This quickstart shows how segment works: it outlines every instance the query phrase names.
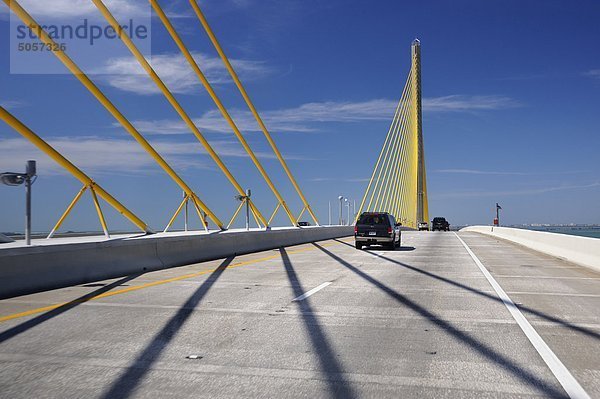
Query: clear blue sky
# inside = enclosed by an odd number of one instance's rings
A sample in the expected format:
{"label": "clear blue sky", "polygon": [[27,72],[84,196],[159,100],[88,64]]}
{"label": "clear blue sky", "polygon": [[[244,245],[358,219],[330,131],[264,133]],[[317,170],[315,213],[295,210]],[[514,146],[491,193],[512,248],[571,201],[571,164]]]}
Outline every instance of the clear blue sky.
{"label": "clear blue sky", "polygon": [[[422,41],[425,146],[431,216],[446,216],[452,224],[490,223],[496,201],[503,206],[504,223],[600,223],[600,4],[596,1],[418,1],[207,0],[200,3],[227,53],[233,59],[251,95],[322,222],[327,223],[327,205],[341,195],[360,201],[410,67],[410,43],[416,36]],[[182,195],[177,186],[162,172],[75,78],[66,74],[26,75],[10,74],[9,19],[6,5],[0,4],[0,102],[47,141],[54,145],[154,228],[164,227]],[[138,70],[135,61],[123,54],[105,53],[87,72],[101,72],[91,77],[174,166],[223,220],[229,219],[236,206],[233,189],[146,76],[127,73]],[[202,87],[196,82],[158,19],[152,18],[152,62],[244,187],[252,187],[256,203],[268,215],[277,202],[225,125]],[[281,190],[293,210],[300,211],[300,202],[254,123],[186,1],[162,1],[185,39]],[[38,159],[40,176],[34,187],[34,231],[48,231],[81,185],[3,123],[0,127],[0,170],[22,170],[27,159]],[[98,18],[88,0],[54,0],[54,6],[40,7],[41,1],[28,0],[32,13],[41,23],[85,17]],[[24,189],[0,186],[0,231],[23,231]],[[97,230],[99,226],[89,197],[85,197],[64,228],[74,230]],[[112,229],[129,229],[131,225],[106,207]],[[106,2],[126,14],[135,8],[123,7],[124,0]],[[41,55],[40,62],[53,62],[50,57]],[[286,223],[282,213],[277,224]]]}

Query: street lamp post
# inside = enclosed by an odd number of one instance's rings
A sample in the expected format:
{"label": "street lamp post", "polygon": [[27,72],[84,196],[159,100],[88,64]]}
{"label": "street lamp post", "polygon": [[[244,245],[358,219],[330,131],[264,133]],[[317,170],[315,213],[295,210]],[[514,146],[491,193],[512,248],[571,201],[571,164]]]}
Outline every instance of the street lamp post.
{"label": "street lamp post", "polygon": [[36,171],[36,161],[32,160],[28,160],[26,166],[26,173],[20,173],[8,172],[0,174],[0,180],[3,184],[11,186],[17,186],[25,183],[26,191],[26,218],[25,235],[26,245],[31,245],[31,189],[32,185],[35,181]]}
{"label": "street lamp post", "polygon": [[342,209],[344,197],[340,195],[338,198],[340,203],[339,208],[339,225],[342,225],[343,223]]}
{"label": "street lamp post", "polygon": [[346,197],[345,199],[347,210],[347,218],[346,225],[350,226],[350,203],[348,199]]}
{"label": "street lamp post", "polygon": [[184,199],[186,199],[185,203],[184,214],[184,231],[187,232],[188,230],[188,204],[187,195],[185,191],[183,191],[183,195]]}
{"label": "street lamp post", "polygon": [[495,223],[498,228],[500,226],[499,215],[499,210],[503,209],[502,208],[497,202],[496,205],[496,216]]}
{"label": "street lamp post", "polygon": [[27,161],[25,182],[26,192],[26,245],[31,245],[31,196],[31,188],[33,183],[32,179],[36,174],[36,161],[32,160]]}
{"label": "street lamp post", "polygon": [[[250,214],[250,203],[249,205],[251,194],[251,190],[247,188],[246,195],[236,195],[235,198],[245,204],[246,208],[246,218],[245,222],[246,230],[249,230],[250,226],[250,222],[249,218]],[[237,212],[236,210],[236,216],[240,209],[239,207]]]}
{"label": "street lamp post", "polygon": [[249,203],[251,195],[251,190],[249,189],[247,189],[246,194],[246,230],[249,230],[250,226],[250,218]]}

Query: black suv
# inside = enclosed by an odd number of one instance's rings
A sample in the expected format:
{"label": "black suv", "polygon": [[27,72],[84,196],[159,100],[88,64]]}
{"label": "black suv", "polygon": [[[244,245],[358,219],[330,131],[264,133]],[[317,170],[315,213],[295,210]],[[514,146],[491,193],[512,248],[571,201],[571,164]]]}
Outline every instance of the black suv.
{"label": "black suv", "polygon": [[355,226],[355,245],[357,249],[361,249],[363,245],[367,246],[373,244],[379,244],[390,249],[400,247],[401,241],[400,223],[397,223],[393,215],[383,212],[366,212],[361,214]]}
{"label": "black suv", "polygon": [[448,231],[450,230],[450,226],[447,220],[443,217],[435,217],[432,222],[432,231],[437,231],[435,230],[444,231]]}

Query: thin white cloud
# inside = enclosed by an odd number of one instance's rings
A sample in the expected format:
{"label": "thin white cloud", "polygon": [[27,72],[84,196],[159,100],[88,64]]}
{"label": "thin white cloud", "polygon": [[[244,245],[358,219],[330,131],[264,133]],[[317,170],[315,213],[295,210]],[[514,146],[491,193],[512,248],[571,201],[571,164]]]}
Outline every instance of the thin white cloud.
{"label": "thin white cloud", "polygon": [[[147,134],[153,135],[168,135],[189,134],[190,132],[186,124],[179,120],[168,119],[164,120],[142,120],[134,121],[134,125],[141,131]],[[207,112],[199,118],[194,119],[195,124],[201,131],[223,133],[232,133],[231,129],[226,121],[217,110]],[[309,132],[315,129],[305,124],[289,121],[284,118],[271,117],[268,112],[263,114],[262,118],[268,126],[270,130],[280,132]],[[254,118],[250,112],[235,110],[231,110],[230,113],[239,129],[243,132],[256,132],[260,130]]]}
{"label": "thin white cloud", "polygon": [[583,75],[589,77],[600,80],[600,69],[593,69],[583,73]]}
{"label": "thin white cloud", "polygon": [[390,119],[397,104],[396,101],[384,99],[375,99],[361,102],[337,102],[333,101],[319,102],[315,102],[303,104],[296,108],[272,111],[269,114],[273,117],[289,121],[304,122],[308,120],[319,122],[350,122],[370,120],[383,120]]}
{"label": "thin white cloud", "polygon": [[496,175],[519,176],[546,175],[556,175],[575,174],[588,173],[591,171],[585,170],[580,170],[539,172],[526,172],[504,171],[490,171],[486,170],[464,169],[439,169],[431,171],[434,173],[464,174],[481,175]]}
{"label": "thin white cloud", "polygon": [[485,175],[529,175],[528,173],[518,172],[494,171],[473,170],[471,169],[441,169],[439,170],[433,170],[432,173],[439,173],[462,174]]}
{"label": "thin white cloud", "polygon": [[233,5],[238,8],[248,8],[252,6],[252,0],[229,0],[229,3]]}
{"label": "thin white cloud", "polygon": [[[392,100],[384,99],[375,99],[359,102],[337,102],[333,101],[305,103],[297,107],[277,110],[269,110],[261,112],[261,116],[269,129],[274,132],[307,132],[318,131],[318,123],[353,123],[367,121],[391,121],[397,102]],[[457,95],[424,99],[424,111],[429,112],[462,112],[474,110],[489,110],[516,105],[516,101],[505,97],[487,96],[464,96]],[[174,119],[164,120],[139,120],[134,123],[139,129],[148,134],[186,134],[190,132],[182,121]],[[196,125],[202,130],[223,133],[228,133],[232,130],[217,110],[207,112],[195,120]],[[247,132],[257,132],[259,128],[250,112],[233,108],[230,112],[240,130]]]}
{"label": "thin white cloud", "polygon": [[[21,0],[20,5],[35,18],[47,18],[64,20],[70,18],[102,18],[95,5],[89,0],[52,0],[51,2],[36,0]],[[131,16],[150,15],[150,7],[148,1],[138,0],[104,0],[105,6],[116,16]]]}
{"label": "thin white cloud", "polygon": [[[132,57],[109,58],[102,66],[90,72],[95,74],[104,75],[103,80],[109,85],[121,90],[143,95],[160,94],[160,90],[150,79],[137,61]],[[167,54],[153,55],[150,61],[151,65],[172,92],[181,94],[204,93],[205,91],[200,82],[184,57],[180,52],[176,54]],[[192,53],[195,59],[209,81],[213,84],[222,84],[232,82],[220,58],[208,56],[200,53]],[[231,61],[242,81],[252,81],[266,76],[273,72],[272,68],[268,67],[264,62],[260,61],[233,59]]]}
{"label": "thin white cloud", "polygon": [[[128,174],[153,173],[158,170],[152,158],[134,140],[115,138],[94,137],[58,137],[47,141],[51,145],[77,166],[87,173],[94,174]],[[25,159],[36,159],[39,163],[38,171],[42,174],[66,174],[61,167],[23,138],[12,138],[10,139],[0,139],[0,151],[3,155],[0,159],[0,170],[6,170],[19,168]],[[175,142],[161,141],[153,143],[157,151],[177,170],[212,168],[214,164],[198,141]],[[223,140],[212,143],[215,150],[223,158],[245,158],[249,156],[237,142]],[[266,152],[255,152],[260,159],[275,159],[274,154]],[[300,156],[286,155],[286,159],[293,160],[310,160]]]}
{"label": "thin white cloud", "polygon": [[367,178],[344,178],[324,177],[318,177],[314,178],[308,180],[310,181],[315,182],[325,182],[338,181],[347,182],[356,182],[360,183],[367,182],[371,179]]}
{"label": "thin white cloud", "polygon": [[494,191],[466,191],[442,193],[435,194],[435,198],[456,198],[479,197],[491,197],[510,196],[533,195],[543,194],[551,192],[574,190],[578,190],[591,189],[600,187],[600,182],[593,182],[593,183],[578,185],[566,185],[520,190]]}
{"label": "thin white cloud", "polygon": [[3,100],[1,101],[0,102],[0,106],[8,110],[22,107],[26,105],[26,103],[22,101],[16,100]]}
{"label": "thin white cloud", "polygon": [[539,80],[544,79],[555,78],[560,76],[554,73],[535,73],[531,74],[526,74],[510,76],[499,78],[496,80],[505,81],[518,81]]}
{"label": "thin white cloud", "polygon": [[[112,138],[108,139],[97,137],[59,137],[47,141],[78,167],[88,173],[144,173],[150,169],[154,169],[155,164],[151,157],[133,140]],[[0,169],[13,168],[23,163],[23,159],[37,159],[39,163],[38,171],[42,174],[65,174],[61,167],[23,138],[0,139],[0,151],[3,155],[0,161]],[[199,168],[207,167],[206,159],[198,157],[198,148],[192,143],[159,143],[155,145],[159,152],[165,156],[176,169]]]}
{"label": "thin white cloud", "polygon": [[459,112],[485,110],[497,110],[518,107],[522,104],[509,97],[493,95],[481,95],[477,96],[457,95],[450,95],[439,97],[423,99],[423,112]]}
{"label": "thin white cloud", "polygon": [[[339,102],[306,103],[298,107],[261,112],[261,116],[270,130],[281,132],[307,132],[316,131],[314,123],[341,122],[353,122],[391,119],[395,106],[392,101],[384,100],[373,100],[359,103]],[[170,120],[138,121],[134,123],[139,129],[148,134],[186,134],[190,131],[182,121],[169,119]],[[207,112],[199,118],[194,119],[196,124],[201,130],[223,133],[230,133],[231,129],[219,111],[213,110]],[[252,114],[248,111],[234,109],[229,111],[241,131],[254,132],[260,130]]]}

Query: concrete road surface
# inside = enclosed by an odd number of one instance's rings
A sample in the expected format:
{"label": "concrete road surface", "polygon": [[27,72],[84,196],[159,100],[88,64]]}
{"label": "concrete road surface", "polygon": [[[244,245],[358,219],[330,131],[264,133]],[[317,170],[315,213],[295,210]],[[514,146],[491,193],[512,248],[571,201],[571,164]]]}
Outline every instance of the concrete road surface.
{"label": "concrete road surface", "polygon": [[512,244],[472,233],[434,232],[403,232],[402,249],[394,251],[378,249],[356,251],[351,238],[308,244],[41,293],[0,301],[0,398],[236,398],[243,397],[288,398],[338,397],[417,398],[462,397],[600,397],[600,274]]}

